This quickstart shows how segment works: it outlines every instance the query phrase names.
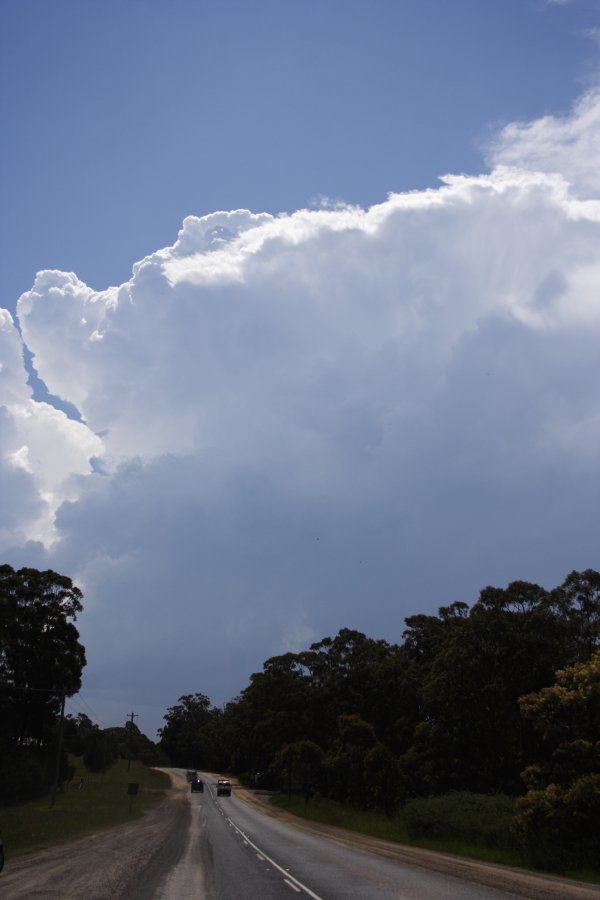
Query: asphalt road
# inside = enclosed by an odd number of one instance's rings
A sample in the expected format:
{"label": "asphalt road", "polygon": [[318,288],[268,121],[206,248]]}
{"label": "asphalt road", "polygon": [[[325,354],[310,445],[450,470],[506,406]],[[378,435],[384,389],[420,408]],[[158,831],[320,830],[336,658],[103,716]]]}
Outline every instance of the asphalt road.
{"label": "asphalt road", "polygon": [[172,784],[163,801],[142,818],[13,858],[10,849],[10,836],[6,835],[7,862],[0,877],[0,900],[164,900],[307,900],[435,900],[465,900],[518,897],[533,900],[600,900],[600,887],[415,848],[301,820],[274,808],[261,797],[234,784],[232,797],[216,797],[214,776],[205,775],[205,793],[191,793],[183,771],[171,772]]}
{"label": "asphalt road", "polygon": [[293,827],[270,816],[237,798],[234,791],[231,797],[216,797],[214,777],[204,775],[205,793],[190,793],[191,819],[181,856],[168,873],[144,885],[145,896],[150,900],[192,900],[289,900],[307,898],[314,900],[493,900],[500,900],[524,895],[475,884],[434,871],[384,858]]}

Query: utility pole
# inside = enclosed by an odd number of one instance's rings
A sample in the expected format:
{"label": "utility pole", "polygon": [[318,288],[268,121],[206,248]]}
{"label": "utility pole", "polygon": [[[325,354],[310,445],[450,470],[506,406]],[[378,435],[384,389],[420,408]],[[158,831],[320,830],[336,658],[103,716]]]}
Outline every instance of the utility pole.
{"label": "utility pole", "polygon": [[58,730],[57,748],[54,778],[51,795],[50,809],[54,806],[55,798],[59,779],[61,755],[64,717],[66,692],[64,690],[61,694],[61,709]]}
{"label": "utility pole", "polygon": [[127,744],[128,748],[128,764],[127,769],[130,770],[131,764],[131,747],[132,731],[134,722],[134,718],[138,716],[138,714],[136,714],[132,711],[129,715],[130,715],[130,725],[128,731],[129,731]]}

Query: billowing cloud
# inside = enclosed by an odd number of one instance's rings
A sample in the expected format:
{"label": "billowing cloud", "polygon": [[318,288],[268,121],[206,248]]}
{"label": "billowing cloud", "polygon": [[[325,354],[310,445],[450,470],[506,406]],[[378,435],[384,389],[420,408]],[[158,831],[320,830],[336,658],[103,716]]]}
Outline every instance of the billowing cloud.
{"label": "billowing cloud", "polygon": [[24,542],[33,541],[51,546],[57,538],[54,522],[55,512],[63,502],[80,494],[75,482],[78,477],[92,472],[90,458],[103,452],[101,440],[86,426],[70,419],[62,412],[47,403],[34,401],[24,364],[22,341],[8,312],[0,309],[0,421],[0,478],[3,500],[0,516],[0,537],[4,550]]}
{"label": "billowing cloud", "polygon": [[53,566],[74,576],[87,595],[81,627],[89,658],[88,685],[109,705],[144,704],[152,726],[179,694],[199,689],[220,702],[232,696],[268,655],[304,645],[346,625],[398,641],[405,616],[457,599],[473,600],[482,586],[523,577],[555,585],[571,568],[595,566],[600,448],[599,363],[600,311],[600,179],[590,163],[600,135],[600,94],[589,94],[568,117],[506,127],[493,148],[493,169],[479,176],[446,176],[438,189],[395,195],[368,210],[343,206],[276,216],[241,210],[185,219],[177,241],[136,264],[129,283],[95,293],[73,274],[44,270],[17,305],[21,332],[48,390],[78,408],[81,422],[32,399],[20,356],[20,337],[7,318],[0,333],[8,360],[0,375],[6,421],[1,462],[16,499],[1,532],[6,551],[32,539],[43,544]]}
{"label": "billowing cloud", "polygon": [[586,198],[600,198],[600,180],[598,176],[598,160],[600,156],[600,90],[596,88],[587,93],[579,100],[573,113],[566,116],[547,116],[529,123],[511,123],[504,128],[490,147],[490,161],[495,165],[501,164],[514,165],[538,171],[561,173],[568,182],[571,193]]}

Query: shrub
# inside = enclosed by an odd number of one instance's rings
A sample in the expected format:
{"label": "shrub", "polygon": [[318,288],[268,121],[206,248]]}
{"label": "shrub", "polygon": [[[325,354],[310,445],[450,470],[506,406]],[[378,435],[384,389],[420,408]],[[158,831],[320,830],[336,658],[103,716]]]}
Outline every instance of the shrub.
{"label": "shrub", "polygon": [[53,753],[46,748],[35,748],[20,748],[18,753],[3,758],[0,765],[0,803],[7,804],[21,803],[39,796],[49,789],[52,781],[53,761]]}
{"label": "shrub", "polygon": [[105,771],[113,765],[118,759],[118,746],[115,737],[106,731],[102,731],[98,729],[94,729],[85,737],[85,748],[83,756],[83,762],[88,769],[93,772],[98,772]]}
{"label": "shrub", "polygon": [[514,799],[504,795],[485,795],[468,792],[451,792],[444,795],[425,798],[416,798],[407,802],[404,808],[403,813],[409,835],[416,839],[437,839],[464,841],[489,848],[510,848],[515,844],[510,831],[510,825],[515,809]]}
{"label": "shrub", "polygon": [[594,863],[600,856],[600,775],[593,774],[580,777],[567,788],[552,783],[543,789],[530,790],[527,795],[516,802],[518,811],[512,826],[515,836],[519,839],[533,864],[538,867],[558,871]]}

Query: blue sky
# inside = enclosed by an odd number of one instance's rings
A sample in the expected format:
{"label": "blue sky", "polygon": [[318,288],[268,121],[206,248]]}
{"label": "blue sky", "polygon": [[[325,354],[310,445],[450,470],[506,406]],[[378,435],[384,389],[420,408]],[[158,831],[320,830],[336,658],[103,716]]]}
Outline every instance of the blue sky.
{"label": "blue sky", "polygon": [[[600,446],[599,368],[600,310],[600,2],[596,0],[397,0],[393,2],[115,2],[7,0],[0,6],[2,41],[0,64],[3,264],[0,271],[0,547],[2,562],[55,569],[72,576],[86,597],[79,625],[88,656],[82,700],[101,723],[122,723],[133,708],[144,731],[153,736],[167,707],[185,693],[201,691],[220,704],[235,696],[268,656],[305,647],[345,626],[399,642],[405,617],[459,600],[473,603],[482,587],[524,578],[553,588],[573,569],[599,568],[597,532]],[[31,387],[23,352],[41,379]]]}
{"label": "blue sky", "polygon": [[270,212],[291,211],[315,203],[321,195],[366,206],[383,201],[389,192],[424,188],[446,172],[478,173],[483,167],[482,149],[491,132],[507,122],[566,111],[597,68],[597,48],[586,33],[599,26],[598,2],[547,3],[542,0],[336,0],[232,2],[117,0],[6,0],[2,5],[1,91],[2,141],[2,304],[10,309],[41,267],[74,271],[96,290],[127,280],[133,262],[171,242],[185,215],[239,208]]}

